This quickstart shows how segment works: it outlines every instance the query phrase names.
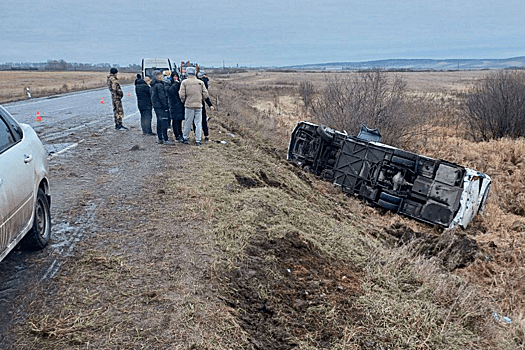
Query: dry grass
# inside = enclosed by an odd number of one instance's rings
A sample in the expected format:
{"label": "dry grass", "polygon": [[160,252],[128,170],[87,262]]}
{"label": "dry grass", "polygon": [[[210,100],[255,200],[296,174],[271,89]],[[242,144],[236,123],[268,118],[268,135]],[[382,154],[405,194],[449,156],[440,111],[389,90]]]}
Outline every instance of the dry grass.
{"label": "dry grass", "polygon": [[[454,71],[452,72],[413,72],[387,73],[390,75],[397,75],[407,81],[409,90],[420,93],[448,93],[453,92],[460,93],[468,90],[473,83],[487,76],[491,71]],[[233,74],[228,77],[216,76],[223,81],[232,81],[236,86],[261,88],[278,86],[292,89],[298,86],[301,82],[308,81],[312,82],[315,87],[325,84],[326,76],[338,75],[339,76],[357,74],[353,72],[343,71],[309,72],[286,73],[280,72],[254,71],[249,71],[245,73]]]}
{"label": "dry grass", "polygon": [[[14,101],[27,99],[26,87],[30,87],[32,97],[39,97],[52,95],[69,92],[106,87],[107,72],[82,72],[78,71],[68,72],[13,71],[12,71],[0,71],[0,103],[5,103]],[[132,73],[119,73],[119,79],[123,84],[132,82],[136,75]]]}
{"label": "dry grass", "polygon": [[[148,182],[148,192],[125,201],[118,194],[98,208],[97,215],[104,224],[95,232],[94,236],[79,243],[78,256],[70,261],[52,281],[33,290],[38,295],[28,307],[28,314],[20,315],[22,321],[13,348],[19,349],[197,349],[226,348],[225,341],[235,344],[241,342],[227,332],[236,325],[233,317],[224,317],[228,310],[214,297],[210,279],[214,274],[212,261],[219,253],[204,232],[200,223],[201,212],[191,207],[197,200],[189,193],[177,201],[178,192],[166,184],[165,178],[179,170],[179,160],[172,164],[168,157],[166,172]],[[176,177],[191,189],[195,187],[193,176],[187,172]]]}
{"label": "dry grass", "polygon": [[[221,349],[253,348],[348,349],[523,349],[523,233],[525,228],[520,214],[512,211],[507,203],[520,188],[524,147],[521,140],[504,140],[483,144],[474,144],[463,139],[461,133],[437,116],[440,122],[428,126],[430,137],[415,140],[420,153],[453,161],[489,173],[495,181],[487,209],[488,215],[474,224],[472,230],[449,232],[453,236],[469,235],[478,241],[482,248],[474,263],[464,269],[449,273],[438,256],[431,258],[420,255],[416,245],[398,245],[388,238],[385,229],[396,226],[435,236],[439,231],[409,219],[369,207],[357,199],[346,196],[337,188],[297,169],[284,159],[291,124],[303,117],[298,97],[289,87],[266,80],[261,87],[248,80],[258,77],[244,72],[238,78],[212,79],[212,95],[220,94],[221,104],[210,123],[212,140],[228,141],[191,149],[191,157],[183,169],[169,169],[158,178],[170,174],[170,180],[152,181],[162,191],[134,204],[137,209],[128,213],[130,224],[125,240],[119,238],[120,231],[105,234],[99,250],[86,249],[79,259],[59,276],[53,287],[60,292],[37,302],[18,339],[17,348],[162,348]],[[190,230],[184,241],[165,224],[167,216],[173,222],[203,222],[205,230]],[[146,254],[121,256],[114,254],[124,242],[131,242],[147,250]],[[262,248],[266,244],[275,247],[290,237],[298,237],[280,256]],[[105,224],[119,229],[122,221],[108,210]],[[514,322],[509,325],[493,320],[492,312],[510,316]],[[305,293],[313,298],[314,304],[287,303],[290,299],[301,300]],[[348,286],[342,282],[351,278],[358,285],[349,293],[340,293]],[[338,276],[338,270],[355,265],[354,275]],[[177,256],[182,244],[191,250],[190,256]],[[134,219],[148,217],[148,225],[133,225]],[[176,266],[184,261],[194,268],[181,271]],[[242,306],[243,295],[255,306],[251,309]],[[290,259],[296,251],[303,251],[303,260]],[[232,284],[238,276],[248,276],[245,283]],[[325,283],[322,291],[305,283]],[[107,205],[127,205],[117,200]],[[175,211],[170,199],[179,203]],[[263,339],[277,339],[267,345]],[[512,208],[522,205],[517,199]],[[284,83],[289,76],[280,76]],[[207,263],[207,269],[197,269]]]}
{"label": "dry grass", "polygon": [[[525,272],[522,267],[524,262],[522,246],[524,230],[521,193],[523,188],[522,174],[523,140],[503,140],[486,143],[474,143],[465,139],[459,122],[456,118],[457,92],[422,92],[418,97],[434,100],[435,116],[427,126],[423,137],[415,137],[413,150],[425,155],[445,159],[488,173],[494,181],[485,216],[480,218],[469,231],[481,246],[484,256],[465,269],[456,271],[464,280],[441,271],[438,263],[411,256],[411,252],[377,248],[368,258],[369,267],[373,267],[364,288],[369,293],[361,302],[382,312],[370,314],[370,324],[386,322],[387,328],[376,332],[377,337],[386,330],[393,331],[391,339],[398,347],[403,345],[396,336],[413,345],[420,344],[422,348],[467,348],[481,346],[496,347],[491,336],[500,339],[499,346],[511,348],[523,342],[519,340],[523,334],[524,290],[520,283]],[[251,76],[245,75],[237,81],[230,79],[221,82],[223,100],[228,99],[229,114],[222,123],[248,137],[247,144],[258,147],[274,157],[283,156],[290,130],[282,131],[284,127],[308,116],[302,114],[298,96],[293,89],[283,88],[281,84],[272,84],[272,72]],[[247,230],[246,237],[254,234],[265,208],[272,208],[272,220],[281,207],[296,209],[305,214],[295,216],[294,226],[313,228],[314,234],[299,228],[301,234],[313,240],[330,255],[344,250],[360,262],[364,256],[355,253],[359,244],[346,246],[340,237],[332,236],[337,232],[345,232],[344,228],[335,228],[323,221],[323,225],[315,225],[315,218],[330,221],[329,216],[339,212],[359,213],[364,220],[356,220],[351,226],[365,225],[378,231],[399,221],[422,232],[431,232],[430,228],[390,214],[380,215],[373,209],[362,207],[351,199],[337,198],[335,194],[330,194],[331,201],[325,207],[313,191],[327,191],[317,187],[302,194],[309,204],[307,208],[291,202],[281,193],[275,195],[279,202],[267,202],[275,197],[265,192],[267,199],[257,200],[257,192],[250,192],[248,199],[234,199],[243,204],[232,218],[233,223],[238,216],[241,221],[223,231],[232,233]],[[514,322],[511,329],[502,329],[490,319],[494,310],[510,316]],[[424,322],[417,332],[404,334],[398,330],[405,321],[399,320],[399,314],[408,315],[407,328],[415,322]],[[464,89],[471,80],[479,78],[481,74],[465,75],[457,84]],[[238,151],[244,155],[238,161],[253,159],[253,151],[245,145],[249,152]],[[282,73],[275,73],[284,81],[299,80],[294,72],[288,74],[289,79],[283,78]],[[257,167],[242,176],[257,179]],[[378,286],[392,284],[395,275],[396,292]],[[276,223],[286,223],[286,216],[277,215]],[[272,169],[275,165],[259,164],[260,169]],[[339,207],[345,202],[356,203],[350,208]],[[300,184],[295,183],[285,188],[301,189]],[[365,251],[375,245],[367,241]],[[495,250],[489,247],[495,243],[499,247]],[[245,241],[236,235],[231,239]],[[236,158],[229,154],[229,163]],[[351,223],[353,219],[347,218],[344,223]],[[413,284],[407,291],[402,287]],[[399,275],[407,275],[408,282]],[[252,140],[265,139],[259,143]],[[248,206],[250,214],[245,216]],[[320,233],[325,229],[331,233]],[[253,221],[251,225],[243,220]],[[448,298],[444,304],[442,298]]]}

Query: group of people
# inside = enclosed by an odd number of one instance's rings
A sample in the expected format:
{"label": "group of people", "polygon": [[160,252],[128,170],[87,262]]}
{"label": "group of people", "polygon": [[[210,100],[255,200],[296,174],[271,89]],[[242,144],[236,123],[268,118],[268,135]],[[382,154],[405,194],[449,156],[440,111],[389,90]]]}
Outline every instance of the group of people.
{"label": "group of people", "polygon": [[[197,76],[195,67],[188,67],[184,78],[181,82],[177,72],[165,71],[156,71],[153,79],[136,74],[135,87],[138,106],[141,117],[141,126],[143,134],[150,135],[155,135],[152,131],[151,123],[152,119],[152,108],[155,112],[157,123],[157,135],[159,144],[171,144],[167,131],[170,127],[174,133],[175,141],[189,145],[189,134],[193,127],[195,134],[195,144],[199,147],[202,143],[202,132],[204,132],[204,142],[209,141],[209,133],[207,124],[206,105],[213,109],[213,105],[209,97],[208,86],[209,81],[204,72],[200,72]],[[112,67],[108,79],[108,87],[111,92],[116,130],[128,129],[122,124],[123,115],[122,100],[123,93],[117,78],[118,69]]]}

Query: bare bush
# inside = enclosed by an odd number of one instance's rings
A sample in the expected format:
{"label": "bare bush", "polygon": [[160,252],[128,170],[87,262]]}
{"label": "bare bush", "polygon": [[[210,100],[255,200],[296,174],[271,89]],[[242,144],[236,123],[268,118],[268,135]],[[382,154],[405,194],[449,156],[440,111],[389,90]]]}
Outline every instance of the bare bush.
{"label": "bare bush", "polygon": [[309,108],[315,95],[316,91],[313,83],[309,81],[304,81],[306,82],[301,82],[299,85],[298,91],[304,104],[305,110],[307,112]]}
{"label": "bare bush", "polygon": [[409,103],[405,95],[406,89],[406,82],[401,78],[395,75],[390,78],[387,72],[378,69],[340,78],[336,76],[327,78],[326,85],[312,105],[312,113],[320,123],[325,124],[337,129],[346,130],[352,134],[357,134],[361,123],[370,128],[378,128],[383,136],[383,142],[399,146],[403,146],[403,140],[413,129],[417,120],[411,111],[413,106]]}
{"label": "bare bush", "polygon": [[508,137],[515,138],[525,136],[525,74],[521,72],[501,71],[489,75],[474,87],[474,91],[468,95],[464,106],[465,118],[470,135],[476,140],[483,140],[498,139],[504,137]]}

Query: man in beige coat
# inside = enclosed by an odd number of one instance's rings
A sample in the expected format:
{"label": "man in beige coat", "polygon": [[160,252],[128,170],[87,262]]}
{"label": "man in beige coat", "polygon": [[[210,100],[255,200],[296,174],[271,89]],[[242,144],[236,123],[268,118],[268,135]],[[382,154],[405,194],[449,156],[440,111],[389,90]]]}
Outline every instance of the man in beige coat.
{"label": "man in beige coat", "polygon": [[197,147],[201,145],[202,129],[202,102],[209,97],[208,92],[203,81],[197,79],[196,75],[196,71],[194,67],[188,67],[186,71],[188,78],[181,83],[179,93],[180,98],[185,107],[185,121],[183,135],[184,140],[183,143],[188,145],[189,134],[192,124],[195,123],[195,138]]}

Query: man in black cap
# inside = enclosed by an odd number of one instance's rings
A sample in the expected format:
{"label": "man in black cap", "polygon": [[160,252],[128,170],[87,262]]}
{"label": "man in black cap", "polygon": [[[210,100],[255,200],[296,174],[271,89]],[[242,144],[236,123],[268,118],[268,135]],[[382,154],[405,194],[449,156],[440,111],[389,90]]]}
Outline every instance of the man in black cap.
{"label": "man in black cap", "polygon": [[124,113],[122,105],[122,101],[123,93],[120,85],[118,81],[117,76],[118,70],[115,68],[111,68],[110,73],[107,78],[107,82],[109,90],[110,90],[112,99],[114,116],[115,126],[115,130],[126,130],[127,128],[122,125],[122,121],[124,116]]}
{"label": "man in black cap", "polygon": [[148,135],[155,135],[152,131],[151,123],[152,119],[152,111],[151,94],[150,87],[146,80],[140,78],[135,81],[135,89],[138,107],[141,117],[141,127],[143,134]]}
{"label": "man in black cap", "polygon": [[[208,96],[202,103],[202,127],[204,134],[204,141],[205,143],[209,141],[209,137],[208,122],[207,124],[208,119],[206,111],[206,104],[214,111],[214,107],[212,103],[210,98]],[[210,90],[209,89],[209,79],[206,75],[206,71],[202,71],[197,74],[197,78],[202,81],[204,82],[206,89]]]}
{"label": "man in black cap", "polygon": [[160,70],[155,73],[155,79],[152,80],[151,85],[151,102],[156,114],[157,122],[157,128],[158,144],[171,144],[168,137],[167,132],[170,116],[168,95],[163,79],[163,74]]}

